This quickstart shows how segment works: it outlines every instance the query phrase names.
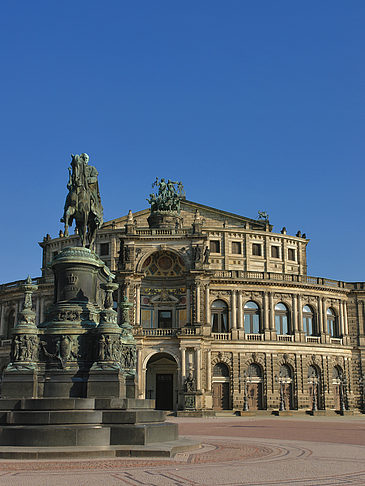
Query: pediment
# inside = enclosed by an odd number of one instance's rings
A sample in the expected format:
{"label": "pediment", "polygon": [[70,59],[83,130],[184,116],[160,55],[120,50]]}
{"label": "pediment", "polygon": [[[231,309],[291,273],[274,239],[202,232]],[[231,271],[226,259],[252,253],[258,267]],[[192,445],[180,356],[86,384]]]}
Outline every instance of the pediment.
{"label": "pediment", "polygon": [[[265,230],[266,226],[266,222],[245,217],[227,211],[221,210],[198,203],[186,200],[181,200],[181,211],[180,215],[183,220],[183,227],[190,227],[194,220],[197,209],[203,221],[203,227],[216,228],[228,227],[245,228],[248,224],[252,229]],[[133,218],[137,225],[137,228],[148,228],[148,223],[147,219],[150,214],[150,209],[148,208],[133,213]],[[104,223],[103,229],[116,229],[123,228],[127,221],[127,215],[121,217]]]}

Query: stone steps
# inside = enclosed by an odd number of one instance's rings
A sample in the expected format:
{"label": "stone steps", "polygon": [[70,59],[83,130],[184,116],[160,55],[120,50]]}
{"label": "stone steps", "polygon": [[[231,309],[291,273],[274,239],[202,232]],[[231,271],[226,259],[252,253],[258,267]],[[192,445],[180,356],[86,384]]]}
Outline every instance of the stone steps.
{"label": "stone steps", "polygon": [[181,437],[180,439],[161,443],[142,445],[131,445],[87,446],[42,447],[36,447],[0,446],[0,459],[34,460],[35,459],[82,459],[105,458],[130,457],[138,458],[147,457],[172,457],[176,454],[201,448],[199,443]]}
{"label": "stone steps", "polygon": [[101,447],[115,445],[139,445],[178,440],[177,424],[165,423],[165,412],[151,408],[153,400],[120,399],[48,398],[40,399],[0,400],[0,444],[8,446],[36,447],[85,446],[96,446]]}

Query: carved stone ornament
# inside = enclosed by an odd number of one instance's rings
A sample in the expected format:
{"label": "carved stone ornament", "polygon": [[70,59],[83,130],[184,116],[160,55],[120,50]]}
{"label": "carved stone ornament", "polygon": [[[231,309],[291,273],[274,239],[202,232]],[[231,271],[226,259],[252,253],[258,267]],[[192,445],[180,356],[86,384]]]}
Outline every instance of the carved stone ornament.
{"label": "carved stone ornament", "polygon": [[12,341],[11,358],[11,362],[32,362],[38,360],[38,336],[30,334],[28,335],[22,335],[18,334],[14,336]]}
{"label": "carved stone ornament", "polygon": [[196,390],[196,387],[195,380],[191,371],[190,371],[184,382],[184,391],[187,392],[191,392]]}

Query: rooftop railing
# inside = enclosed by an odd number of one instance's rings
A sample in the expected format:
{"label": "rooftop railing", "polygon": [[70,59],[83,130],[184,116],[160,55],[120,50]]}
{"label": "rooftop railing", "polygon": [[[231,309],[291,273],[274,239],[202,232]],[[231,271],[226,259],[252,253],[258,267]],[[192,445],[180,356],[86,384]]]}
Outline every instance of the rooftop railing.
{"label": "rooftop railing", "polygon": [[344,282],[325,278],[309,276],[305,275],[285,274],[269,272],[258,272],[234,270],[219,270],[214,272],[213,277],[218,278],[240,279],[255,280],[271,280],[287,282],[312,284],[321,286],[325,286],[335,288],[344,288],[345,286]]}

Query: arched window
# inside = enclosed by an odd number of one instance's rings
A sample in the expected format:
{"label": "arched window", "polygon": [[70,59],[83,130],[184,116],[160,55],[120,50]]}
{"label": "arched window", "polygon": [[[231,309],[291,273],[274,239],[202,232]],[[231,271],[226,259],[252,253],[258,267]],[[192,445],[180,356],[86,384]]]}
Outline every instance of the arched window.
{"label": "arched window", "polygon": [[285,304],[281,303],[279,303],[275,305],[275,326],[277,334],[282,335],[289,334],[290,327],[289,318],[289,313],[288,309]]}
{"label": "arched window", "polygon": [[333,380],[333,382],[340,382],[343,376],[343,371],[341,367],[337,365],[333,368],[332,376]]}
{"label": "arched window", "polygon": [[217,333],[228,333],[228,307],[226,303],[222,300],[216,300],[212,303],[211,310],[211,316],[212,332]]}
{"label": "arched window", "polygon": [[319,376],[318,370],[316,366],[310,365],[308,368],[308,378],[318,378]]}
{"label": "arched window", "polygon": [[251,334],[260,332],[260,317],[259,308],[257,304],[252,301],[248,301],[244,306],[244,329],[245,333]]}
{"label": "arched window", "polygon": [[331,337],[339,337],[338,326],[336,314],[332,308],[328,308],[327,311],[327,326],[328,332]]}
{"label": "arched window", "polygon": [[279,372],[279,376],[282,378],[288,379],[292,378],[292,373],[291,369],[288,365],[284,364],[280,366]]}
{"label": "arched window", "polygon": [[262,371],[261,366],[255,363],[252,363],[248,366],[247,371],[247,376],[251,378],[261,378],[262,376]]}
{"label": "arched window", "polygon": [[228,366],[224,363],[220,362],[216,364],[213,369],[213,376],[216,377],[228,377],[230,376]]}
{"label": "arched window", "polygon": [[315,321],[315,315],[313,309],[308,305],[304,305],[303,310],[303,326],[304,334],[307,336],[313,336],[317,335]]}

